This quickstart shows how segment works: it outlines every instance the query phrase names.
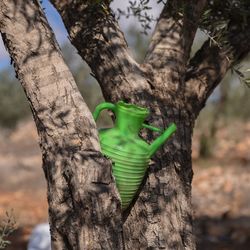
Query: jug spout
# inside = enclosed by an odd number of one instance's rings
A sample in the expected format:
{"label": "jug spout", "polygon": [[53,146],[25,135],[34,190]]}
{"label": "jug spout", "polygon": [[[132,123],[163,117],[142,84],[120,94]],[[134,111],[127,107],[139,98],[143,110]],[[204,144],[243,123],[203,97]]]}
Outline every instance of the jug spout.
{"label": "jug spout", "polygon": [[150,146],[150,159],[156,152],[166,141],[176,130],[176,126],[173,122],[162,134],[162,135],[159,136]]}

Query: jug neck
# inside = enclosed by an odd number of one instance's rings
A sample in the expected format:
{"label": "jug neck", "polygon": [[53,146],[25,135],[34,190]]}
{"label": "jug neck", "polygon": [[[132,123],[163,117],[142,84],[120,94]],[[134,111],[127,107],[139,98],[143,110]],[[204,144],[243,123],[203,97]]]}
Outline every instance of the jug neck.
{"label": "jug neck", "polygon": [[138,135],[139,132],[142,127],[142,125],[149,112],[148,111],[147,109],[140,108],[134,105],[121,102],[117,104],[117,106],[115,127],[124,134],[126,135],[130,135],[130,134],[134,136]]}

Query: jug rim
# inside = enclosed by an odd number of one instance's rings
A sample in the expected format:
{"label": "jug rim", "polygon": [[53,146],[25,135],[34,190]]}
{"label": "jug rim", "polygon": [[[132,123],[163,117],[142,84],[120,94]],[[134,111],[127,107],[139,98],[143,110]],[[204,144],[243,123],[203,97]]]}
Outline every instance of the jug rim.
{"label": "jug rim", "polygon": [[133,112],[139,115],[147,115],[149,114],[149,110],[146,108],[140,107],[134,104],[123,102],[125,101],[119,101],[117,104],[119,107],[120,108],[124,110],[129,112]]}

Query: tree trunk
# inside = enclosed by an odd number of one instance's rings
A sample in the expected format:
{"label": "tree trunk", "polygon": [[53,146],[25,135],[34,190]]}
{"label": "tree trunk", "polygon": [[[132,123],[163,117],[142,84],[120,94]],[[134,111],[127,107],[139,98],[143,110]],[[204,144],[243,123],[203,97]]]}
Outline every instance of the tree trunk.
{"label": "tree trunk", "polygon": [[111,173],[111,162],[102,156],[98,139],[96,127],[92,117],[78,90],[73,78],[63,60],[60,50],[48,25],[38,1],[21,0],[17,1],[3,0],[0,4],[0,29],[2,37],[14,63],[16,73],[23,87],[29,101],[40,139],[40,144],[43,160],[43,167],[48,186],[49,216],[53,249],[122,249],[122,243],[121,212],[119,199]]}
{"label": "tree trunk", "polygon": [[[93,13],[93,6],[89,7],[86,1],[68,6],[67,1],[61,1],[53,0],[52,2],[61,14],[69,33],[72,42],[89,65],[101,86],[106,100],[114,102],[121,100],[150,108],[152,116],[147,121],[156,126],[164,128],[171,122],[176,122],[178,130],[175,135],[153,159],[154,163],[150,165],[148,172],[141,187],[141,192],[130,208],[123,213],[124,223],[123,227],[124,233],[124,244],[126,249],[195,249],[195,244],[192,229],[191,186],[192,176],[191,153],[191,139],[195,116],[190,106],[186,105],[185,91],[183,82],[187,57],[183,56],[182,50],[188,55],[192,43],[187,39],[187,46],[182,46],[186,44],[171,39],[171,34],[167,37],[161,36],[164,31],[166,20],[159,24],[159,32],[156,32],[152,41],[145,64],[139,65],[132,59],[127,50],[127,46],[112,13],[105,15],[96,6]],[[181,21],[172,19],[168,26],[176,28],[168,31],[179,39],[185,39],[180,35],[176,35],[186,28],[180,25]],[[164,50],[164,58],[162,58],[162,48],[167,42],[174,43],[175,49],[168,48]],[[150,141],[155,137],[149,131],[145,131],[144,138]],[[193,38],[195,27],[190,30]],[[166,19],[170,16],[162,15]],[[190,35],[186,33],[185,38]],[[166,40],[161,41],[161,37]]]}
{"label": "tree trunk", "polygon": [[[189,54],[200,16],[208,1],[189,0],[188,9],[185,1],[168,0],[157,23],[144,63],[140,65],[131,57],[124,37],[114,16],[108,6],[109,1],[103,1],[101,5],[96,1],[51,0],[60,13],[74,45],[82,57],[89,65],[93,73],[99,82],[106,100],[115,102],[121,99],[150,109],[151,115],[147,122],[161,128],[166,128],[171,121],[177,124],[177,132],[154,157],[138,193],[130,207],[121,215],[120,203],[112,177],[110,162],[101,155],[95,123],[76,87],[72,76],[63,62],[60,51],[37,1],[19,0],[2,0],[0,4],[0,30],[6,45],[15,64],[15,69],[29,100],[38,130],[43,157],[43,165],[48,184],[48,196],[53,249],[196,249],[192,229],[191,186],[192,177],[191,148],[191,138],[195,120],[210,94],[220,81],[232,63],[227,57],[225,52],[207,41],[190,61]],[[250,33],[241,30],[240,36],[230,36],[233,56],[238,54],[241,59],[250,49]],[[156,137],[149,131],[143,131],[142,135],[149,143]],[[246,41],[242,46],[241,40]]]}
{"label": "tree trunk", "polygon": [[184,111],[177,110],[167,106],[167,110],[163,119],[164,123],[168,124],[173,121],[176,123],[178,129],[174,136],[154,158],[154,163],[149,167],[148,174],[145,180],[146,182],[124,225],[124,229],[126,240],[126,249],[195,249],[195,244],[192,229],[191,187],[192,176],[191,153],[191,139],[193,127],[193,120]]}

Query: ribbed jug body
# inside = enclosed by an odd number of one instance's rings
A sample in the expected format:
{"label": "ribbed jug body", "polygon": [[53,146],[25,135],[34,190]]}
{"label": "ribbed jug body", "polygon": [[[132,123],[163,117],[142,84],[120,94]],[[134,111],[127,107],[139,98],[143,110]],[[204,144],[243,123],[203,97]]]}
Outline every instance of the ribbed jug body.
{"label": "ribbed jug body", "polygon": [[[147,168],[149,163],[148,145],[143,141],[139,138],[132,138],[129,136],[124,136],[120,134],[119,130],[112,128],[114,129],[101,130],[99,133],[101,143],[102,153],[106,156],[112,160],[112,170],[121,199],[122,203],[122,209],[124,209],[130,204],[140,185],[144,177]],[[115,144],[107,144],[105,138],[115,138]]]}
{"label": "ribbed jug body", "polygon": [[[123,210],[127,208],[133,199],[141,184],[148,166],[150,159],[154,154],[172,134],[176,130],[176,126],[173,123],[169,128],[164,131],[160,129],[144,123],[145,119],[149,114],[149,110],[145,108],[142,108],[132,104],[125,103],[121,101],[115,104],[109,103],[102,103],[97,106],[93,114],[94,119],[96,120],[102,110],[107,109],[111,110],[116,115],[115,123],[113,128],[103,129],[99,129],[99,137],[103,154],[112,160],[112,170],[121,199],[122,203],[122,208]],[[140,138],[139,133],[142,128],[146,128],[161,134],[150,145],[141,138]]]}

